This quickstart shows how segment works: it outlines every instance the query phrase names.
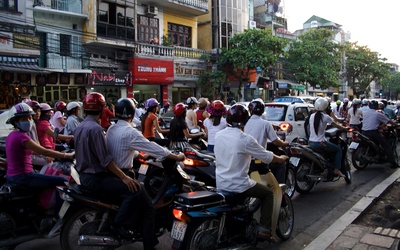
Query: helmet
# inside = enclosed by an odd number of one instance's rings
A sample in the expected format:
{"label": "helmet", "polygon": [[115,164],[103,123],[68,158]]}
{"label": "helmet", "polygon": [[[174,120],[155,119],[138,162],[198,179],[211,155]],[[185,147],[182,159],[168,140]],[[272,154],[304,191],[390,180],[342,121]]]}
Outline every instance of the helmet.
{"label": "helmet", "polygon": [[336,103],[336,105],[341,105],[341,101],[339,100],[337,100]]}
{"label": "helmet", "polygon": [[9,115],[10,123],[12,123],[14,122],[16,118],[24,116],[35,115],[35,113],[29,105],[25,103],[18,103],[11,108],[8,114]]}
{"label": "helmet", "polygon": [[69,102],[67,106],[66,107],[67,111],[70,111],[75,108],[80,107],[80,104],[77,102]]}
{"label": "helmet", "polygon": [[189,97],[186,102],[188,104],[199,104],[200,102],[194,97]]}
{"label": "helmet", "polygon": [[343,101],[343,103],[348,103],[349,102],[348,98],[344,98]]}
{"label": "helmet", "polygon": [[397,101],[396,103],[396,107],[399,108],[400,106],[400,101]]}
{"label": "helmet", "polygon": [[379,101],[378,104],[379,109],[384,109],[385,107],[384,103],[381,101]]}
{"label": "helmet", "polygon": [[117,102],[115,106],[115,115],[119,118],[130,118],[134,117],[135,113],[136,107],[134,103],[131,99],[125,98],[120,98]]}
{"label": "helmet", "polygon": [[86,111],[101,111],[106,106],[106,102],[104,96],[101,94],[97,92],[91,92],[84,97],[83,104],[83,109]]}
{"label": "helmet", "polygon": [[361,102],[361,100],[359,99],[353,99],[353,102],[351,102],[355,105],[359,105]]}
{"label": "helmet", "polygon": [[36,101],[31,101],[33,100],[26,102],[26,104],[27,104],[34,110],[40,109],[42,108],[40,104]]}
{"label": "helmet", "polygon": [[146,100],[145,104],[145,108],[147,109],[158,106],[159,104],[159,103],[155,98],[151,98],[147,100]]}
{"label": "helmet", "polygon": [[209,101],[205,98],[201,98],[197,101],[199,102],[199,107],[202,108],[207,107],[205,106],[209,105]]}
{"label": "helmet", "polygon": [[[20,101],[23,103],[27,103],[32,100],[29,98],[24,98]],[[28,103],[28,105],[29,105],[29,104]]]}
{"label": "helmet", "polygon": [[56,110],[61,111],[65,109],[67,105],[65,102],[61,101],[60,101],[58,102],[57,102],[56,106]]}
{"label": "helmet", "polygon": [[315,101],[314,105],[316,110],[319,111],[325,111],[328,106],[328,101],[324,98],[319,98]]}
{"label": "helmet", "polygon": [[184,104],[183,103],[179,103],[175,105],[173,109],[174,115],[177,117],[179,117],[183,115],[186,110],[186,108]]}
{"label": "helmet", "polygon": [[48,111],[53,109],[49,104],[45,103],[40,103],[40,105],[42,109],[42,111]]}
{"label": "helmet", "polygon": [[377,109],[379,106],[378,101],[374,100],[371,100],[368,105],[370,109]]}
{"label": "helmet", "polygon": [[220,100],[216,100],[211,103],[211,105],[206,106],[206,111],[212,116],[222,116],[226,114],[226,112],[227,112],[223,102]]}
{"label": "helmet", "polygon": [[362,105],[368,105],[369,101],[367,99],[363,99],[361,102]]}
{"label": "helmet", "polygon": [[170,105],[170,101],[169,103],[168,101],[164,103],[165,108],[166,107],[169,107]]}
{"label": "helmet", "polygon": [[265,107],[265,105],[263,101],[260,100],[262,99],[255,99],[250,103],[248,107],[249,107],[250,113],[256,115],[260,116],[264,113]]}
{"label": "helmet", "polygon": [[236,105],[231,106],[227,113],[227,115],[226,120],[229,125],[235,127],[244,127],[250,115],[248,109],[242,104],[234,104]]}

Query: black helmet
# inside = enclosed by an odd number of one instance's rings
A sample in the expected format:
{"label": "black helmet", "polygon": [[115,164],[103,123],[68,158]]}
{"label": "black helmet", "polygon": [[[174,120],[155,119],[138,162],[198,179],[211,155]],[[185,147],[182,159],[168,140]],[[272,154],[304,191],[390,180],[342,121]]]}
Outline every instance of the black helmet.
{"label": "black helmet", "polygon": [[242,104],[236,104],[232,106],[228,109],[226,120],[229,125],[233,127],[244,127],[247,122],[250,115],[248,109]]}
{"label": "black helmet", "polygon": [[252,115],[256,115],[261,116],[264,112],[265,108],[265,104],[263,103],[261,99],[255,99],[250,103],[248,107],[249,107],[250,112]]}
{"label": "black helmet", "polygon": [[115,113],[116,117],[121,118],[130,118],[134,117],[136,108],[134,103],[131,99],[127,98],[120,98],[117,102],[115,106]]}
{"label": "black helmet", "polygon": [[368,104],[369,108],[372,109],[376,109],[380,106],[379,105],[378,101],[374,100],[371,100]]}

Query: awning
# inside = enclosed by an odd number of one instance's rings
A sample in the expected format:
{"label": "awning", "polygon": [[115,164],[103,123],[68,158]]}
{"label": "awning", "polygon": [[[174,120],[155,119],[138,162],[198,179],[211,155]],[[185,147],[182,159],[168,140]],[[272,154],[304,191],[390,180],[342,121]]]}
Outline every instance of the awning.
{"label": "awning", "polygon": [[23,73],[49,73],[49,72],[40,68],[37,64],[37,59],[35,58],[24,58],[10,57],[6,57],[2,56],[4,57],[0,57],[0,71],[5,71]]}

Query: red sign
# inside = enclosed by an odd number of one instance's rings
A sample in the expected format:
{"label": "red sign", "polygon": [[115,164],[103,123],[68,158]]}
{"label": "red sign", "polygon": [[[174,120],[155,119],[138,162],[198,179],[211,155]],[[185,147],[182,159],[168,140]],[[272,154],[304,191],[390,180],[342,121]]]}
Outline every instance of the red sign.
{"label": "red sign", "polygon": [[[243,72],[239,70],[238,69],[235,73],[235,75],[239,76],[240,75],[246,76],[247,74],[247,72],[249,72],[248,75],[249,79],[244,80],[247,82],[255,82],[256,80],[257,72],[256,74],[256,69],[250,69],[249,71],[247,70],[243,70]],[[229,81],[235,82],[239,82],[239,79],[237,78],[233,75],[230,72],[231,69],[228,66],[226,69],[226,74]]]}
{"label": "red sign", "polygon": [[129,69],[132,73],[132,84],[172,84],[174,80],[174,75],[173,60],[161,60],[138,58],[134,58],[129,60]]}

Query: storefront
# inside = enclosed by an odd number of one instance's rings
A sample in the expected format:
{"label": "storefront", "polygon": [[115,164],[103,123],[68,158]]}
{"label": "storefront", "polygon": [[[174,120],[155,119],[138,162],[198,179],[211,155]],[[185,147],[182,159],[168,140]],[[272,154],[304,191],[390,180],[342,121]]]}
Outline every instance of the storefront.
{"label": "storefront", "polygon": [[194,96],[198,97],[203,96],[201,92],[201,86],[197,87],[197,82],[201,74],[205,72],[206,68],[206,63],[202,60],[183,58],[184,59],[174,61],[174,83],[172,86],[172,99],[171,101],[175,104],[179,102],[185,102],[189,97]]}
{"label": "storefront", "polygon": [[143,58],[134,58],[129,60],[129,69],[132,76],[132,85],[127,87],[127,95],[130,99],[134,97],[137,101],[144,101],[150,98],[155,98],[163,103],[169,101],[170,91],[171,91],[169,86],[174,83],[174,64],[173,60],[162,60]]}

